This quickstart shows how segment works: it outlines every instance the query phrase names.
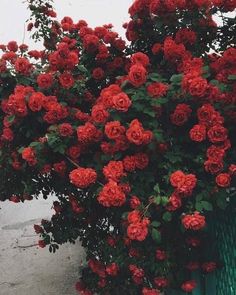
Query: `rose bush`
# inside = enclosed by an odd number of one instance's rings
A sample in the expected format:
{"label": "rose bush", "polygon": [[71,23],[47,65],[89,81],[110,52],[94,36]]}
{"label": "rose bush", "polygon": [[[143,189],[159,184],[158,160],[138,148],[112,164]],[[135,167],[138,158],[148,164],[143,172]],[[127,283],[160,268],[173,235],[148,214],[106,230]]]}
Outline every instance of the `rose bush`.
{"label": "rose bush", "polygon": [[[214,271],[220,264],[216,251],[207,251],[212,237],[208,230],[208,224],[215,217],[212,213],[231,205],[235,194],[236,157],[235,138],[236,109],[235,105],[236,75],[235,23],[233,18],[223,14],[236,8],[236,1],[185,1],[135,0],[129,11],[131,20],[123,26],[127,29],[128,45],[107,25],[91,29],[84,20],[76,23],[68,16],[59,23],[54,19],[56,15],[49,1],[29,1],[32,14],[28,29],[35,28],[34,37],[44,39],[45,50],[41,51],[29,51],[26,45],[17,45],[14,41],[1,46],[3,53],[0,60],[1,101],[0,184],[1,200],[9,199],[14,202],[29,200],[41,193],[46,199],[51,192],[59,199],[52,204],[55,212],[50,220],[42,220],[41,225],[35,225],[35,231],[40,234],[39,247],[49,246],[49,251],[55,251],[61,243],[74,242],[78,237],[86,250],[87,266],[81,270],[81,280],[75,285],[80,294],[158,294],[167,288],[179,288],[190,293],[197,285],[190,273],[197,270],[207,273]],[[217,14],[221,15],[222,25],[217,25],[212,18]]]}

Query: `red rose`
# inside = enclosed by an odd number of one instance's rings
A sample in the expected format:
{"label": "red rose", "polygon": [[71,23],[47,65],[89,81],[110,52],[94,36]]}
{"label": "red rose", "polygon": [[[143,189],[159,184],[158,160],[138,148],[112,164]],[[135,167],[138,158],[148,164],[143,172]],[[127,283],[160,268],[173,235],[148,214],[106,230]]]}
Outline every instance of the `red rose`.
{"label": "red rose", "polygon": [[142,291],[142,295],[160,295],[160,292],[159,291],[155,289],[143,288]]}
{"label": "red rose", "polygon": [[139,211],[138,210],[134,210],[130,212],[129,211],[127,218],[128,223],[136,223],[141,221],[141,215]]}
{"label": "red rose", "polygon": [[170,196],[167,206],[167,210],[170,211],[174,211],[178,209],[182,206],[182,201],[180,197],[180,196],[175,193],[174,193]]}
{"label": "red rose", "polygon": [[79,214],[84,211],[84,210],[83,206],[82,208],[78,201],[74,196],[70,196],[69,198],[70,204],[71,202],[72,211],[77,214]]}
{"label": "red rose", "polygon": [[105,128],[105,133],[108,138],[113,140],[117,139],[122,136],[125,132],[125,127],[122,126],[119,121],[113,121],[106,123]]}
{"label": "red rose", "polygon": [[99,195],[97,199],[100,204],[106,207],[110,207],[112,206],[117,207],[121,206],[125,203],[126,199],[126,197],[120,186],[115,182],[114,181],[110,181],[106,184],[105,184]]}
{"label": "red rose", "polygon": [[107,112],[106,110],[102,104],[97,104],[99,105],[94,105],[92,108],[91,114],[92,118],[95,123],[105,123],[107,120],[109,116],[108,110]]}
{"label": "red rose", "polygon": [[70,172],[70,175],[69,175],[71,183],[80,188],[86,188],[92,184],[96,182],[97,176],[97,174],[95,170],[91,168],[78,168]]}
{"label": "red rose", "polygon": [[156,55],[161,52],[162,48],[162,45],[159,43],[155,43],[152,47],[152,51],[153,55]]}
{"label": "red rose", "polygon": [[148,144],[152,141],[153,137],[153,135],[152,131],[148,130],[145,130],[143,133],[143,144]]}
{"label": "red rose", "polygon": [[207,149],[207,157],[212,160],[218,161],[222,160],[225,154],[225,150],[217,146],[213,145],[211,146]]}
{"label": "red rose", "polygon": [[119,268],[117,264],[113,262],[114,263],[112,263],[106,267],[106,273],[111,276],[116,276],[118,274]]}
{"label": "red rose", "polygon": [[218,173],[223,169],[224,165],[222,159],[222,158],[217,159],[211,158],[210,159],[204,162],[204,166],[206,171],[212,174],[214,174]]}
{"label": "red rose", "polygon": [[68,148],[67,153],[69,157],[73,159],[77,159],[80,155],[81,154],[81,150],[80,146],[72,146]]}
{"label": "red rose", "polygon": [[150,63],[149,58],[147,55],[141,52],[137,52],[137,53],[132,54],[131,59],[130,58],[132,65],[139,64],[143,65],[142,66],[146,68],[149,64]]}
{"label": "red rose", "polygon": [[59,175],[63,177],[65,174],[67,167],[65,161],[59,161],[61,162],[54,163],[53,166],[54,171],[59,174]]}
{"label": "red rose", "polygon": [[164,277],[155,277],[154,280],[154,284],[155,284],[157,288],[166,288],[168,285],[168,280]]}
{"label": "red rose", "polygon": [[163,83],[156,82],[149,84],[147,87],[147,91],[149,95],[150,96],[156,98],[163,96],[165,96],[167,92],[168,88],[168,85],[167,85]]}
{"label": "red rose", "polygon": [[86,34],[83,38],[83,45],[85,49],[86,50],[91,53],[95,52],[98,48],[99,44],[99,38],[95,35],[90,34]]}
{"label": "red rose", "polygon": [[131,84],[136,87],[139,87],[145,83],[147,78],[147,72],[145,68],[141,65],[140,64],[136,64],[132,66],[131,67],[128,74],[128,78]]}
{"label": "red rose", "polygon": [[77,133],[78,141],[82,143],[89,143],[93,141],[95,141],[97,133],[97,129],[96,128],[92,123],[88,122],[86,122],[85,125],[81,126],[80,125],[77,129]]}
{"label": "red rose", "polygon": [[74,79],[72,75],[69,72],[65,72],[59,76],[59,81],[61,85],[63,88],[67,89],[71,88],[74,84]]}
{"label": "red rose", "polygon": [[22,158],[27,161],[30,166],[34,166],[37,162],[35,150],[31,147],[26,147],[28,148],[24,148],[24,150],[22,152]]}
{"label": "red rose", "polygon": [[190,292],[189,293],[193,291],[193,289],[195,289],[197,285],[195,281],[193,280],[189,281],[187,281],[182,284],[181,289],[186,292]]}
{"label": "red rose", "polygon": [[0,73],[3,73],[7,71],[7,62],[5,60],[1,59],[0,60]]}
{"label": "red rose", "polygon": [[62,123],[61,125],[60,123],[59,130],[59,134],[63,137],[68,137],[72,135],[73,133],[73,126],[72,128],[71,124],[67,123]]}
{"label": "red rose", "polygon": [[23,75],[28,75],[31,68],[31,64],[30,63],[27,59],[23,57],[18,57],[20,58],[17,58],[14,65],[15,67],[16,72],[17,72]]}
{"label": "red rose", "polygon": [[126,132],[127,139],[132,143],[136,144],[137,145],[141,145],[143,142],[143,136],[144,130],[141,123],[136,119],[131,122],[127,131]]}
{"label": "red rose", "polygon": [[106,179],[109,180],[113,180],[117,182],[120,181],[121,178],[126,175],[124,171],[124,169],[122,161],[110,161],[103,169],[103,173]]}
{"label": "red rose", "polygon": [[136,196],[132,196],[130,200],[130,205],[131,209],[135,209],[141,205],[141,203],[140,199]]}
{"label": "red rose", "polygon": [[9,142],[13,140],[14,139],[14,135],[13,131],[9,128],[3,128],[3,133],[2,131],[1,139],[5,141],[9,141]]}
{"label": "red rose", "polygon": [[206,139],[206,127],[203,125],[195,125],[190,131],[189,133],[190,135],[191,140],[198,142],[201,142]]}
{"label": "red rose", "polygon": [[45,248],[46,246],[46,244],[44,240],[39,240],[38,242],[38,246],[41,248]]}
{"label": "red rose", "polygon": [[226,173],[222,173],[216,176],[216,182],[219,187],[224,187],[222,188],[228,187],[230,186],[231,178],[230,174]]}
{"label": "red rose", "polygon": [[45,74],[40,74],[37,78],[37,82],[39,87],[42,88],[46,89],[51,87],[53,82],[53,78],[52,74],[48,73],[43,73]]}
{"label": "red rose", "polygon": [[199,230],[205,227],[206,223],[205,220],[205,216],[201,215],[199,212],[195,212],[192,214],[187,214],[183,216],[182,221],[183,226],[187,229],[194,230]]}
{"label": "red rose", "polygon": [[235,164],[231,164],[229,167],[229,173],[233,176],[235,176],[236,174],[236,165]]}
{"label": "red rose", "polygon": [[179,183],[182,183],[184,181],[185,175],[182,171],[178,170],[174,172],[170,175],[170,182],[173,187],[178,187]]}
{"label": "red rose", "polygon": [[176,43],[182,43],[186,45],[193,45],[196,41],[196,33],[193,31],[189,29],[185,28],[178,30],[176,34],[175,39]]}
{"label": "red rose", "polygon": [[43,93],[39,92],[34,92],[30,97],[28,103],[29,107],[33,112],[40,111],[42,107],[44,99],[45,99],[45,95],[44,97]]}
{"label": "red rose", "polygon": [[143,221],[140,222],[130,223],[127,229],[127,234],[130,240],[144,241],[148,234],[148,229],[147,225],[143,223]]}
{"label": "red rose", "polygon": [[113,95],[112,102],[112,108],[113,108],[119,111],[126,112],[127,112],[132,103],[128,96],[123,92],[122,92],[118,94],[114,96]]}
{"label": "red rose", "polygon": [[156,256],[155,254],[156,259],[162,261],[167,259],[167,255],[165,251],[161,250],[157,249],[159,250],[156,250]]}
{"label": "red rose", "polygon": [[14,203],[19,203],[20,202],[20,198],[21,197],[17,196],[14,195],[10,197],[9,200],[10,201]]}
{"label": "red rose", "polygon": [[134,248],[130,248],[129,251],[129,256],[132,257],[138,257],[136,258],[140,257],[140,253],[139,250],[138,250]]}
{"label": "red rose", "polygon": [[208,85],[207,80],[194,74],[190,73],[189,73],[185,75],[182,82],[182,87],[184,91],[188,91],[192,96],[201,97],[203,97],[206,93],[208,89]]}
{"label": "red rose", "polygon": [[41,226],[34,224],[34,229],[36,234],[40,234],[43,233],[43,228]]}
{"label": "red rose", "polygon": [[107,244],[108,242],[109,246],[114,247],[116,246],[117,240],[111,236],[110,235],[107,239]]}
{"label": "red rose", "polygon": [[126,156],[123,160],[123,165],[125,170],[129,172],[131,172],[135,171],[136,167],[136,162],[135,158],[136,160],[135,156]]}
{"label": "red rose", "polygon": [[137,284],[141,284],[143,282],[143,278],[145,274],[144,270],[143,269],[138,267],[135,265],[129,265],[129,270],[130,270],[132,274],[132,278],[135,283]]}
{"label": "red rose", "polygon": [[147,154],[143,153],[138,153],[134,155],[135,159],[135,164],[137,168],[142,170],[143,169],[147,167],[149,163],[149,158]]}
{"label": "red rose", "polygon": [[196,176],[192,174],[185,174],[181,171],[177,171],[173,173],[172,173],[170,177],[170,179],[171,185],[175,187],[178,192],[184,195],[190,195],[195,187],[197,182]]}
{"label": "red rose", "polygon": [[212,272],[216,270],[217,264],[214,262],[206,262],[202,264],[202,269],[203,271],[208,273]]}
{"label": "red rose", "polygon": [[17,52],[18,48],[17,42],[15,41],[10,41],[9,43],[8,41],[7,47],[9,51]]}
{"label": "red rose", "polygon": [[208,132],[207,134],[209,139],[212,143],[218,143],[223,142],[227,139],[228,133],[227,129],[220,125],[216,125],[212,127],[211,127]]}
{"label": "red rose", "polygon": [[185,122],[186,123],[191,113],[191,109],[188,105],[184,104],[178,104],[176,107],[175,111],[171,114],[170,118],[172,123],[178,126],[182,126]]}
{"label": "red rose", "polygon": [[211,122],[213,117],[215,113],[215,110],[212,105],[208,104],[205,104],[197,110],[197,113],[198,119],[201,125],[202,124],[207,125],[208,127],[209,122]]}
{"label": "red rose", "polygon": [[104,77],[104,70],[102,68],[98,67],[99,68],[95,68],[92,72],[92,77],[96,80],[102,80]]}

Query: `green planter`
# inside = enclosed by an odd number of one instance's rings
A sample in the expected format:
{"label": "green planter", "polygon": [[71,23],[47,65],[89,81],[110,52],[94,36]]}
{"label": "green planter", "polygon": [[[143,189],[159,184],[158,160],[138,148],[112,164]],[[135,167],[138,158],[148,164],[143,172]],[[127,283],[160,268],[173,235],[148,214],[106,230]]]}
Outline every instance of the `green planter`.
{"label": "green planter", "polygon": [[[198,273],[193,274],[193,277],[197,282],[198,287],[194,290],[193,295],[236,295],[236,206],[232,205],[228,210],[217,213],[214,219],[215,221],[210,225],[212,233],[216,239],[216,247],[219,254],[221,261],[225,263],[220,270],[219,268],[214,274],[205,275]],[[168,291],[166,295],[187,295],[188,293],[173,291]]]}
{"label": "green planter", "polygon": [[219,253],[221,258],[224,263],[224,267],[220,270],[217,271],[215,275],[216,295],[236,295],[236,208],[234,205],[232,210],[232,206],[231,208],[220,214],[218,214],[218,217],[213,229],[216,235],[218,250],[219,248]]}

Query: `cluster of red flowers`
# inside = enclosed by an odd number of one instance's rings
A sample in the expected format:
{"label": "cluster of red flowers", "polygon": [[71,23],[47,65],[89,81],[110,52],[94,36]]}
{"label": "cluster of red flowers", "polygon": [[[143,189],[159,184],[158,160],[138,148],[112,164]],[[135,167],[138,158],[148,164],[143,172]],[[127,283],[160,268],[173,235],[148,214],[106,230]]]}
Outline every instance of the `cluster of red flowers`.
{"label": "cluster of red flowers", "polygon": [[[76,284],[76,289],[81,295],[110,294],[120,285],[123,293],[158,295],[166,289],[177,285],[185,292],[191,292],[197,285],[188,273],[199,269],[205,274],[213,271],[219,266],[214,255],[205,260],[201,246],[208,221],[205,213],[229,202],[236,177],[236,155],[234,150],[236,113],[235,107],[236,73],[235,48],[222,49],[222,54],[208,54],[209,44],[221,44],[212,15],[212,10],[231,11],[236,7],[236,1],[202,0],[187,1],[183,0],[135,0],[129,11],[132,18],[125,26],[132,46],[127,46],[109,24],[91,29],[83,19],[76,23],[69,17],[64,17],[60,23],[52,22],[50,29],[51,39],[45,43],[46,51],[29,51],[26,45],[19,46],[15,41],[0,46],[3,53],[0,59],[0,92],[2,96],[0,130],[0,175],[4,177],[6,188],[0,182],[0,192],[6,192],[12,202],[29,200],[38,193],[49,194],[51,189],[60,198],[53,202],[54,214],[51,221],[42,221],[41,226],[35,226],[35,231],[42,236],[38,246],[42,248],[48,245],[55,250],[55,244],[73,241],[79,236],[87,247],[88,265],[82,273],[82,280]],[[55,17],[53,10],[45,9],[45,15]],[[182,22],[177,22],[182,9],[184,13]],[[11,176],[14,175],[14,186],[9,185]],[[177,270],[180,274],[180,280],[172,274]],[[32,23],[29,29],[37,25]],[[168,37],[165,32],[168,27]]]}
{"label": "cluster of red flowers", "polygon": [[182,196],[186,196],[191,195],[193,190],[195,187],[197,183],[197,179],[195,175],[191,174],[185,174],[181,171],[177,171],[173,173],[172,173],[170,177],[170,181],[171,185],[175,188],[176,191],[175,192],[180,195]]}
{"label": "cluster of red flowers", "polygon": [[205,217],[198,212],[194,212],[193,214],[187,214],[183,216],[182,221],[183,226],[187,229],[195,230],[199,230],[205,227],[206,223],[205,221]]}
{"label": "cluster of red flowers", "polygon": [[224,119],[219,112],[215,110],[213,106],[209,104],[205,104],[197,110],[199,124],[193,126],[193,127],[190,131],[190,138],[194,141],[201,142],[207,138],[213,144],[207,149],[206,156],[207,154],[207,159],[204,164],[206,171],[212,174],[218,174],[216,177],[216,182],[218,186],[223,187],[229,187],[231,178],[230,171],[226,173],[220,173],[224,168],[224,158],[226,155],[227,150],[229,150],[231,146],[231,143],[228,137],[228,131],[223,125]]}
{"label": "cluster of red flowers", "polygon": [[96,171],[90,168],[78,168],[70,172],[70,179],[72,183],[76,186],[80,188],[85,188],[96,182],[97,176],[97,175]]}
{"label": "cluster of red flowers", "polygon": [[127,234],[128,238],[132,240],[143,241],[147,237],[148,233],[148,225],[150,224],[150,220],[147,218],[142,218],[140,212],[138,211],[133,211],[128,214],[128,218],[127,219],[129,224],[127,228]]}
{"label": "cluster of red flowers", "polygon": [[112,180],[110,180],[107,184],[106,183],[99,194],[97,199],[99,203],[106,207],[115,206],[121,206],[125,203],[126,199],[126,197],[125,193],[120,185],[116,182]]}

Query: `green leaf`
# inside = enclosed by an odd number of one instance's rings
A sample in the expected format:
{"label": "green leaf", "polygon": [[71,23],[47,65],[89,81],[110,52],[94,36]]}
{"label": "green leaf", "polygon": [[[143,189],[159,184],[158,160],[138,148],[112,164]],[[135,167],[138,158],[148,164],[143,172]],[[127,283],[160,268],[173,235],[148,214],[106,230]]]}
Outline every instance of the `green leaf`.
{"label": "green leaf", "polygon": [[78,65],[78,69],[83,73],[86,73],[87,71],[86,67],[83,65]]}
{"label": "green leaf", "polygon": [[151,224],[151,226],[155,227],[159,227],[161,223],[157,221],[153,221]]}
{"label": "green leaf", "polygon": [[162,205],[164,206],[168,204],[169,200],[169,198],[167,197],[162,197],[161,200]]}
{"label": "green leaf", "polygon": [[8,124],[9,123],[13,123],[13,122],[15,119],[15,115],[11,115],[7,117]]}
{"label": "green leaf", "polygon": [[23,153],[24,147],[22,147],[18,149],[18,153],[20,153],[21,155],[22,151]]}
{"label": "green leaf", "polygon": [[37,147],[41,146],[41,143],[39,142],[32,142],[32,144],[31,142],[29,146],[32,147]]}
{"label": "green leaf", "polygon": [[200,194],[196,196],[196,200],[197,202],[201,201],[203,197],[202,194]]}
{"label": "green leaf", "polygon": [[153,228],[151,234],[151,235],[153,239],[156,243],[160,243],[161,241],[161,237],[160,233],[157,229]]}
{"label": "green leaf", "polygon": [[156,82],[160,82],[162,80],[160,75],[156,73],[153,73],[149,75],[148,78],[153,81]]}
{"label": "green leaf", "polygon": [[155,137],[156,140],[160,142],[164,141],[163,140],[163,133],[162,135],[161,131],[156,130],[154,131],[153,132],[153,133]]}
{"label": "green leaf", "polygon": [[167,222],[170,222],[172,218],[172,214],[169,212],[165,212],[162,217],[163,220]]}
{"label": "green leaf", "polygon": [[158,100],[159,104],[164,104],[168,102],[168,99],[165,97],[160,98],[156,99]]}
{"label": "green leaf", "polygon": [[147,114],[148,115],[153,118],[156,116],[155,111],[148,109],[143,109],[143,113]]}
{"label": "green leaf", "polygon": [[202,204],[201,202],[196,202],[195,207],[197,211],[202,212],[203,209]]}
{"label": "green leaf", "polygon": [[154,197],[154,202],[156,205],[160,205],[161,201],[161,196],[156,196],[158,197]]}
{"label": "green leaf", "polygon": [[236,80],[236,75],[229,75],[228,78],[228,80]]}
{"label": "green leaf", "polygon": [[213,207],[211,203],[207,201],[197,201],[195,207],[197,211],[201,212],[202,210],[211,211],[213,210]]}
{"label": "green leaf", "polygon": [[202,207],[204,209],[207,211],[212,211],[213,209],[213,207],[211,203],[207,201],[201,201]]}
{"label": "green leaf", "polygon": [[180,85],[182,80],[183,74],[175,74],[174,76],[173,74],[170,80],[173,84]]}
{"label": "green leaf", "polygon": [[154,191],[158,193],[159,195],[160,193],[160,188],[158,182],[154,187]]}

